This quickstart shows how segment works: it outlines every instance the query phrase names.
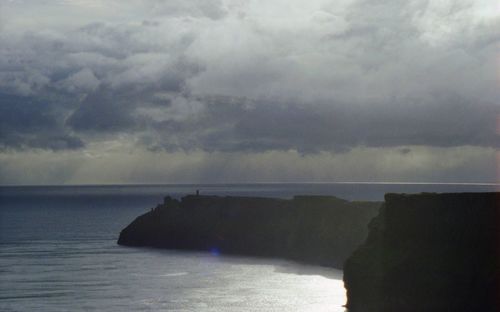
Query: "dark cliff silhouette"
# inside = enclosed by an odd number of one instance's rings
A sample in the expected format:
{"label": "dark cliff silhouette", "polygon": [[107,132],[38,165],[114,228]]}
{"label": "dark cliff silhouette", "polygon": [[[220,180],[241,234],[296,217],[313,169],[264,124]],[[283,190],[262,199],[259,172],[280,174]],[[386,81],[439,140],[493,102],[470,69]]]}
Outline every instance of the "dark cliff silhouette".
{"label": "dark cliff silhouette", "polygon": [[500,310],[499,274],[500,230],[500,193],[424,194],[414,195],[387,194],[379,215],[369,224],[370,232],[365,243],[357,249],[344,265],[344,280],[348,298],[347,306],[350,312],[367,312],[476,311],[487,312]]}
{"label": "dark cliff silhouette", "polygon": [[195,195],[184,196],[180,201],[166,196],[163,204],[159,205],[150,212],[140,216],[120,233],[118,244],[132,246],[145,246],[174,249],[204,250],[219,253],[291,259],[309,263],[331,266],[341,268],[344,261],[366,237],[368,232],[367,224],[377,214],[380,203],[374,202],[352,202],[329,196],[297,196],[290,200],[282,199],[246,197],[226,197]]}

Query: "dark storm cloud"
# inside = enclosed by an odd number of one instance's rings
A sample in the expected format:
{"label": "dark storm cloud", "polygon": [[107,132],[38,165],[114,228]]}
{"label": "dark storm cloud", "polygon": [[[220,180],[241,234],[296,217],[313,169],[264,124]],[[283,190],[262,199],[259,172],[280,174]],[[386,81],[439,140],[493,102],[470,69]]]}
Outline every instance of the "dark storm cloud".
{"label": "dark storm cloud", "polygon": [[163,147],[168,150],[200,148],[209,151],[234,151],[297,150],[304,153],[324,151],[345,151],[355,146],[382,147],[409,145],[426,145],[440,147],[468,145],[495,147],[497,143],[495,130],[498,105],[491,103],[482,103],[450,96],[444,97],[440,96],[427,103],[417,103],[412,106],[387,103],[368,110],[362,107],[351,107],[341,104],[306,106],[291,103],[253,102],[246,100],[224,97],[205,98],[206,108],[194,117],[183,120],[170,120],[152,123],[154,131],[144,138],[144,143],[155,148]]}
{"label": "dark storm cloud", "polygon": [[2,114],[1,146],[12,148],[30,148],[67,149],[83,147],[82,135],[90,133],[94,135],[123,132],[132,133],[145,127],[148,120],[135,113],[138,107],[168,106],[168,99],[160,97],[157,93],[180,93],[184,91],[186,78],[202,69],[196,64],[183,57],[181,51],[189,45],[189,36],[181,36],[169,41],[168,52],[159,46],[159,42],[143,36],[147,26],[139,25],[119,27],[95,22],[63,34],[29,31],[20,37],[11,36],[7,33],[0,33],[6,44],[0,47],[0,83]]}
{"label": "dark storm cloud", "polygon": [[101,91],[88,96],[70,116],[66,121],[66,125],[78,132],[99,132],[103,133],[107,132],[134,131],[138,125],[138,121],[131,113],[132,107],[123,97]]}
{"label": "dark storm cloud", "polygon": [[141,25],[110,25],[102,23],[92,23],[87,25],[60,33],[45,31],[30,31],[17,35],[6,32],[0,33],[0,38],[3,43],[0,49],[0,88],[22,94],[38,94],[42,92],[54,92],[87,93],[95,91],[100,85],[109,86],[115,89],[126,87],[138,90],[149,88],[172,90],[178,89],[184,78],[194,70],[199,70],[195,65],[184,58],[183,53],[192,40],[191,34],[178,33],[165,37],[163,30]]}
{"label": "dark storm cloud", "polygon": [[44,101],[31,97],[25,97],[0,93],[0,149],[18,149],[35,148],[56,150],[81,148],[85,145],[81,140],[65,128],[61,121],[62,119],[61,112],[49,102]]}

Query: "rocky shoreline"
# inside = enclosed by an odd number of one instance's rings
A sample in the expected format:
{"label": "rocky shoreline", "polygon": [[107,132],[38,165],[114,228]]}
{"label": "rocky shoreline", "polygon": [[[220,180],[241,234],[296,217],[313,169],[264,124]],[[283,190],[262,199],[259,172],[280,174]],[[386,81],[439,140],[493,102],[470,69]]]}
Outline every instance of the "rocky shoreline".
{"label": "rocky shoreline", "polygon": [[145,246],[172,249],[205,250],[215,253],[291,259],[311,264],[316,264],[342,268],[344,261],[365,239],[368,233],[367,224],[377,214],[380,202],[352,202],[330,196],[297,196],[292,199],[258,198],[254,197],[228,197],[189,195],[179,200],[166,197],[163,203],[135,220],[120,233],[118,244],[130,246]]}

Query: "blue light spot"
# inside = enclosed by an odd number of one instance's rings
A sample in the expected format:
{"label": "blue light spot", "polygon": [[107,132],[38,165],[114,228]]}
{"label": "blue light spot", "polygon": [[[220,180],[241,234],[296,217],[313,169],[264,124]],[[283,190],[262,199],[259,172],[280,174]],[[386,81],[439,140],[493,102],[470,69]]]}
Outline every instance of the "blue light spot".
{"label": "blue light spot", "polygon": [[211,255],[214,256],[219,256],[220,254],[220,252],[218,248],[216,247],[212,247],[210,250]]}

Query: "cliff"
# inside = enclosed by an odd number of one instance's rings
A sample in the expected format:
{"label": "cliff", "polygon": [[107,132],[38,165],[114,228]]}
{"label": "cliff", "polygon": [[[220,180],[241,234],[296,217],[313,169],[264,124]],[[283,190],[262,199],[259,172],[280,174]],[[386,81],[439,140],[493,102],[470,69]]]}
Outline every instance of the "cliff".
{"label": "cliff", "polygon": [[340,268],[345,260],[366,237],[368,223],[377,213],[380,203],[368,202],[350,202],[335,197],[319,196],[297,196],[290,200],[266,198],[242,197],[225,197],[189,195],[179,201],[166,196],[164,203],[138,218],[121,231],[118,244],[132,246],[145,246],[174,249],[207,250],[215,253],[244,255],[292,259],[309,263],[332,266]]}
{"label": "cliff", "polygon": [[368,238],[344,264],[344,280],[348,298],[347,306],[350,312],[435,311],[500,311],[499,273],[500,231],[500,193],[463,193],[459,194],[429,194],[407,195],[387,194],[379,215],[370,222]]}

